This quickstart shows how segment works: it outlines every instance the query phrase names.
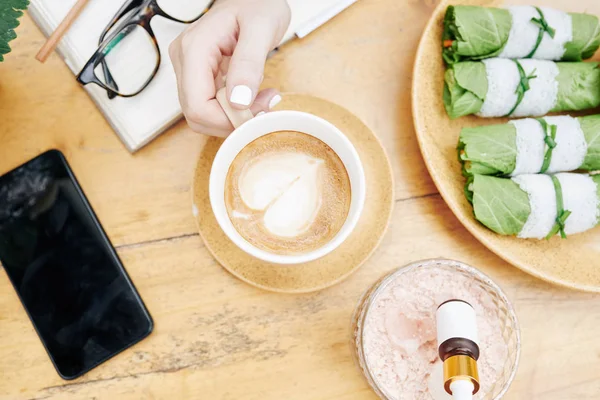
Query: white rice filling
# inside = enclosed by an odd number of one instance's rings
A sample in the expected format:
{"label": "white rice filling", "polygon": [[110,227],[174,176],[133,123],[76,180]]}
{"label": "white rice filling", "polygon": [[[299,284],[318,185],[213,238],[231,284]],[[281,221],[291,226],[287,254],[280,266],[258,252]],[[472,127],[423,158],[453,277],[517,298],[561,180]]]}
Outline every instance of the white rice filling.
{"label": "white rice filling", "polygon": [[543,239],[548,235],[554,226],[557,213],[556,204],[556,195],[553,183],[551,177],[547,175],[522,175],[511,179],[528,195],[530,204],[531,212],[526,222],[518,236],[520,238],[530,238]]}
{"label": "white rice filling", "polygon": [[556,104],[558,92],[558,83],[556,79],[559,73],[558,66],[553,62],[527,59],[519,61],[527,76],[533,75],[537,77],[529,80],[530,90],[526,91],[522,101],[510,117],[536,116],[541,116],[546,114],[552,110]]}
{"label": "white rice filling", "polygon": [[553,149],[550,165],[547,173],[551,173],[576,170],[583,164],[587,151],[587,144],[584,133],[578,119],[568,116],[551,116],[543,119],[550,125],[557,125],[557,131],[556,140],[557,146]]}
{"label": "white rice filling", "polygon": [[565,233],[568,235],[583,232],[593,228],[597,225],[599,216],[598,205],[597,188],[596,184],[590,176],[585,174],[561,173],[555,175],[561,183],[564,209],[572,212],[567,219],[565,225]]}
{"label": "white rice filling", "polygon": [[512,109],[516,103],[517,99],[517,95],[515,91],[520,81],[520,76],[515,62],[507,59],[494,58],[481,61],[485,64],[488,84],[488,88],[486,96],[482,106],[477,115],[481,117],[499,117],[507,115]]}
{"label": "white rice filling", "polygon": [[549,26],[555,29],[555,34],[553,39],[548,33],[544,34],[540,45],[534,54],[533,58],[548,60],[560,60],[566,51],[566,43],[573,41],[573,34],[572,17],[567,13],[552,8],[544,7],[540,7]]}
{"label": "white rice filling", "polygon": [[[512,23],[507,42],[499,57],[506,58],[523,58],[528,56],[535,47],[540,29],[539,25],[532,22],[532,18],[540,19],[538,11],[533,6],[512,6],[507,8],[512,18]],[[555,29],[555,35],[553,39],[548,33],[544,33],[542,41],[534,54],[533,58],[552,60],[560,60],[566,51],[565,45],[572,40],[573,36],[572,18],[568,13],[545,7],[540,7],[549,26]]]}
{"label": "white rice filling", "polygon": [[534,119],[524,119],[508,122],[516,128],[516,148],[517,152],[516,159],[516,165],[514,170],[510,176],[515,176],[525,174],[535,174],[540,172],[542,168],[546,149],[544,140],[545,136],[544,130],[540,122]]}
{"label": "white rice filling", "polygon": [[510,6],[508,10],[512,18],[512,23],[507,42],[499,56],[502,58],[509,58],[514,59],[526,57],[534,48],[536,43],[539,32],[539,27],[535,24],[531,22],[531,18],[539,18],[539,14],[533,6]]}

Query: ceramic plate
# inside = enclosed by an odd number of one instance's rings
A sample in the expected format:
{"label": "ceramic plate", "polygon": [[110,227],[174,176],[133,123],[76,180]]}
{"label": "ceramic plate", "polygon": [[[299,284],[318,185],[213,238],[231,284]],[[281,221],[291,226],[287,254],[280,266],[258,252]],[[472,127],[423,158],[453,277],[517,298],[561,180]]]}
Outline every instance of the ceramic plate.
{"label": "ceramic plate", "polygon": [[[461,128],[482,125],[504,123],[507,119],[485,119],[472,116],[450,120],[445,112],[442,100],[445,67],[441,54],[441,40],[444,14],[448,5],[460,4],[498,7],[506,4],[548,6],[571,12],[584,12],[600,15],[600,3],[596,0],[519,0],[508,3],[494,0],[443,0],[435,11],[424,32],[416,57],[413,78],[413,115],[417,136],[426,165],[441,194],[453,212],[470,232],[487,247],[508,262],[537,277],[553,283],[585,291],[600,292],[600,226],[586,233],[571,236],[565,241],[557,237],[548,241],[526,240],[497,235],[480,224],[474,217],[472,207],[465,197],[463,192],[465,180],[461,174],[461,167],[457,158],[456,145]],[[599,59],[600,51],[594,59]]]}

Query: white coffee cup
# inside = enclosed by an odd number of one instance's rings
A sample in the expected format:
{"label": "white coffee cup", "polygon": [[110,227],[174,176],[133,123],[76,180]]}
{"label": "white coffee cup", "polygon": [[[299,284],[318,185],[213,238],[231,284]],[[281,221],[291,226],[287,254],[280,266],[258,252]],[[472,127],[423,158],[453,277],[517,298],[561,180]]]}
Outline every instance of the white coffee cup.
{"label": "white coffee cup", "polygon": [[[312,114],[296,111],[276,111],[267,113],[244,122],[250,115],[245,112],[245,116],[225,105],[221,97],[220,102],[231,120],[237,125],[235,130],[224,142],[216,154],[210,174],[209,191],[210,202],[217,221],[224,232],[238,247],[253,257],[272,263],[283,264],[298,264],[316,260],[330,253],[344,242],[355,228],[364,207],[366,188],[364,172],[361,161],[353,145],[339,129],[327,121]],[[237,231],[230,220],[225,203],[225,188],[227,175],[231,164],[242,149],[259,137],[278,131],[296,131],[316,137],[328,145],[339,157],[347,170],[351,187],[351,201],[348,215],[345,222],[335,237],[318,249],[300,255],[286,255],[276,254],[257,248],[242,237]]]}

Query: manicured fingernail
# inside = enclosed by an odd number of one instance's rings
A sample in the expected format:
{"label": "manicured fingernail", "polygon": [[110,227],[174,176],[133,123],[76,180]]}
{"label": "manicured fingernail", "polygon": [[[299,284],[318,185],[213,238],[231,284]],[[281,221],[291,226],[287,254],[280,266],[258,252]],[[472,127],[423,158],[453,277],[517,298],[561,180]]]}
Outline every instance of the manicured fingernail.
{"label": "manicured fingernail", "polygon": [[282,98],[280,95],[276,95],[270,100],[269,105],[269,109],[271,109],[275,107],[275,106],[281,102]]}
{"label": "manicured fingernail", "polygon": [[257,116],[255,117],[262,115],[266,113],[263,111],[258,112],[255,116]]}
{"label": "manicured fingernail", "polygon": [[252,90],[248,87],[244,85],[238,85],[233,88],[230,98],[230,102],[236,104],[244,106],[249,106],[252,101]]}

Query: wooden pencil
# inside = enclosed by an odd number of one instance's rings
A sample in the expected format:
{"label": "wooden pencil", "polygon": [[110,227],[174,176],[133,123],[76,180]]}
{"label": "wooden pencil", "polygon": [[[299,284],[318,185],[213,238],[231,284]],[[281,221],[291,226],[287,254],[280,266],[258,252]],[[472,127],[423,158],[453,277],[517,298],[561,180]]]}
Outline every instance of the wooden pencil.
{"label": "wooden pencil", "polygon": [[55,49],[62,38],[90,0],[78,0],[45,43],[36,56],[37,61],[44,63],[49,56]]}

